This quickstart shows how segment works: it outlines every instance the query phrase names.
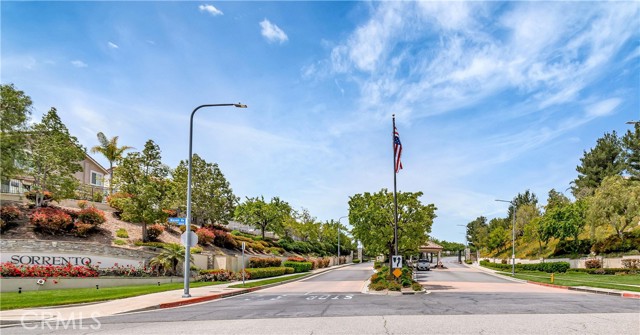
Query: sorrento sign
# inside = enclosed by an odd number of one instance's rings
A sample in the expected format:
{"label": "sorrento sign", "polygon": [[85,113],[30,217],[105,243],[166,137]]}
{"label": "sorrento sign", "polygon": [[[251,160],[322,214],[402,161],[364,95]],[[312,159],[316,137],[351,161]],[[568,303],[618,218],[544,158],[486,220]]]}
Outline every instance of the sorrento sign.
{"label": "sorrento sign", "polygon": [[21,252],[2,252],[0,259],[2,263],[8,262],[17,265],[47,265],[62,266],[69,265],[76,266],[89,264],[101,268],[107,268],[117,266],[129,266],[138,267],[144,264],[144,260],[137,260],[121,258],[90,255],[59,253],[43,253]]}

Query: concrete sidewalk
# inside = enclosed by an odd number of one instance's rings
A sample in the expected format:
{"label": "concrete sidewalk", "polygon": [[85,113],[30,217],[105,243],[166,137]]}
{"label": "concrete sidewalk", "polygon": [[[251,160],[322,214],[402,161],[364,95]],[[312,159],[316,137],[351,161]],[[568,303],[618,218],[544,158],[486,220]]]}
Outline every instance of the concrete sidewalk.
{"label": "concrete sidewalk", "polygon": [[542,283],[526,280],[519,279],[500,274],[499,271],[480,266],[476,261],[472,265],[464,264],[467,266],[484,272],[501,278],[513,281],[532,284],[555,288],[564,289],[583,292],[619,296],[625,298],[631,298],[640,299],[640,293],[638,292],[602,288],[598,288],[585,286],[566,286],[551,284]]}
{"label": "concrete sidewalk", "polygon": [[[325,272],[352,265],[351,263],[327,268],[312,270],[309,276],[252,288],[233,288],[229,287],[242,283],[242,280],[219,285],[215,285],[193,288],[189,290],[191,298],[182,298],[184,290],[182,289],[155,293],[133,297],[100,302],[69,305],[0,311],[0,326],[13,325],[28,322],[51,320],[72,320],[94,318],[154,309],[175,307],[198,303],[232,296],[247,293],[297,280],[310,278]],[[245,280],[246,283],[264,280],[270,278],[262,278],[254,280]]]}

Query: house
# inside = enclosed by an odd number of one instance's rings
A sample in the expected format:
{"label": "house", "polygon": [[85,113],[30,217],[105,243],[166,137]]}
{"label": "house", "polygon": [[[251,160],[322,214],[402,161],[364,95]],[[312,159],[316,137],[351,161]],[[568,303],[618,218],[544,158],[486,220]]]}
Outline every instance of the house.
{"label": "house", "polygon": [[[105,179],[108,179],[108,171],[87,153],[85,153],[85,159],[80,162],[83,171],[75,173],[74,177],[80,181],[80,186],[77,192],[79,198],[101,202],[104,200],[104,196],[108,190],[108,187],[105,187]],[[4,201],[22,201],[25,197],[25,192],[30,192],[33,181],[31,177],[25,176],[7,180],[2,180],[0,188],[0,199]]]}

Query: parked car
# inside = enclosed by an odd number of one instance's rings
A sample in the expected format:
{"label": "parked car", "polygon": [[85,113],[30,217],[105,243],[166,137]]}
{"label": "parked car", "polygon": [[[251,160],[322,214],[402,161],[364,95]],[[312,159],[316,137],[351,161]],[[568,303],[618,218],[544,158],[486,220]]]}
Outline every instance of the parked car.
{"label": "parked car", "polygon": [[417,270],[422,271],[420,270],[429,271],[430,269],[430,264],[428,260],[426,259],[419,259],[417,262]]}

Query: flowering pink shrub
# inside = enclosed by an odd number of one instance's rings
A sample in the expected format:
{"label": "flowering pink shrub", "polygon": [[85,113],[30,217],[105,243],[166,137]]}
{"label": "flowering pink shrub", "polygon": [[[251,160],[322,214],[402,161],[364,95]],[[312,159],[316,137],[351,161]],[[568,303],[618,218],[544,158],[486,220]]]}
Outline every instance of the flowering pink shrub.
{"label": "flowering pink shrub", "polygon": [[[200,281],[228,281],[235,280],[243,278],[242,277],[241,273],[237,273],[223,269],[216,269],[214,270],[201,270],[198,279]],[[245,279],[248,279],[248,277],[245,272]]]}
{"label": "flowering pink shrub", "polygon": [[74,234],[77,236],[84,237],[88,235],[95,227],[94,225],[86,223],[78,222],[77,221],[74,225]]}
{"label": "flowering pink shrub", "polygon": [[34,211],[30,217],[30,223],[36,226],[36,228],[45,233],[54,235],[58,233],[63,233],[73,228],[73,221],[70,215],[58,209],[44,207],[46,208],[39,208]]}
{"label": "flowering pink shrub", "polygon": [[216,235],[213,231],[207,228],[198,228],[195,233],[198,237],[198,244],[205,245],[212,243],[213,243],[214,240]]}
{"label": "flowering pink shrub", "polygon": [[76,266],[69,264],[63,266],[61,265],[18,265],[8,262],[0,264],[0,277],[78,277],[97,277],[99,272],[87,266]]}

